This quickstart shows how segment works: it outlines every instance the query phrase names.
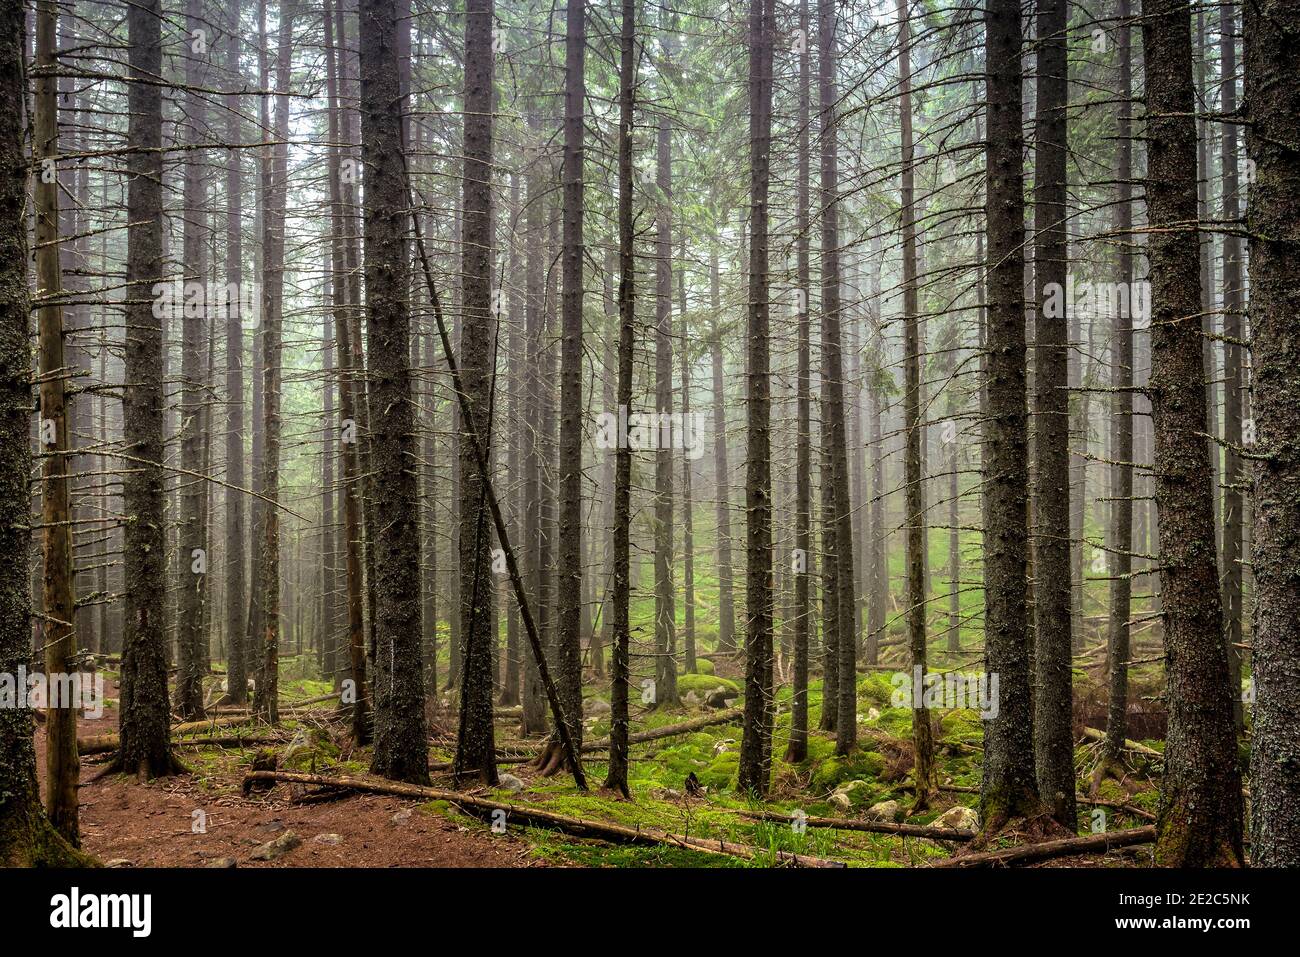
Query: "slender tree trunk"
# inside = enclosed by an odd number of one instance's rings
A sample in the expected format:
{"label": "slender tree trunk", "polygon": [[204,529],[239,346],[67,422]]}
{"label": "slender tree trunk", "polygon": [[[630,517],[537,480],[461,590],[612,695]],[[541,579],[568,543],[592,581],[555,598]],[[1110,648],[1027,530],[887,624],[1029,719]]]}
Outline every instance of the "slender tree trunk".
{"label": "slender tree trunk", "polygon": [[795,549],[793,563],[793,627],[794,683],[791,702],[791,729],[785,760],[789,763],[803,762],[808,754],[809,625],[810,621],[809,585],[812,572],[808,565],[811,548],[811,358],[809,313],[810,273],[810,169],[809,146],[811,66],[807,41],[810,25],[809,1],[799,0],[799,26],[804,42],[799,52],[797,165],[795,190],[796,298],[797,324],[797,420],[795,496]]}
{"label": "slender tree trunk", "polygon": [[833,606],[837,617],[838,637],[837,647],[836,754],[847,754],[856,747],[856,603],[854,598],[853,521],[848,463],[841,326],[841,273],[839,243],[839,203],[836,8],[835,0],[818,0],[819,71],[819,112],[821,131],[820,165],[822,348],[826,352],[822,441],[829,443],[831,471],[824,479],[831,482],[833,508],[829,517],[834,522],[837,553]]}
{"label": "slender tree trunk", "polygon": [[[655,700],[658,705],[675,705],[678,701],[677,685],[675,589],[673,575],[673,458],[675,454],[670,442],[664,442],[664,429],[659,428],[655,457],[654,542],[655,593]],[[670,416],[673,410],[672,375],[672,128],[667,110],[660,112],[657,135],[657,184],[660,196],[656,212],[656,260],[655,411],[658,417]],[[671,57],[671,44],[667,42],[664,57]]]}
{"label": "slender tree trunk", "polygon": [[719,595],[719,616],[718,649],[724,652],[736,651],[734,581],[730,503],[730,472],[727,443],[727,416],[722,335],[718,320],[721,305],[718,253],[715,235],[710,252],[710,295],[713,315],[710,340],[714,435],[714,474],[715,478],[717,571]]}
{"label": "slender tree trunk", "polygon": [[[364,638],[364,597],[360,463],[357,439],[357,374],[349,314],[351,299],[349,286],[355,283],[355,274],[348,269],[348,238],[345,223],[343,149],[337,146],[330,150],[331,248],[331,288],[339,372],[339,422],[332,427],[339,447],[347,598],[347,640],[350,687],[344,683],[341,704],[350,707],[353,739],[359,744],[370,743],[370,733]],[[336,52],[346,49],[343,17],[340,11],[334,24],[336,8],[327,0],[325,10],[327,85],[330,142],[338,143],[342,121],[337,95]],[[332,27],[337,26],[337,42]]]}
{"label": "slender tree trunk", "polygon": [[[634,120],[636,17],[635,0],[622,0],[621,12],[618,159],[619,325],[617,400],[619,410],[631,411],[635,320],[635,267],[634,254],[632,130]],[[612,607],[609,611],[612,624],[610,760],[605,787],[629,798],[628,776],[629,754],[629,630],[629,568],[631,513],[631,450],[627,442],[618,441],[615,456]]]}
{"label": "slender tree trunk", "polygon": [[[1243,317],[1245,305],[1241,238],[1231,229],[1223,234],[1223,294],[1224,378],[1224,458],[1222,528],[1222,585],[1226,642],[1230,668],[1230,692],[1234,705],[1234,721],[1239,732],[1245,727],[1242,698],[1243,586],[1243,517],[1246,477],[1242,455],[1244,374],[1242,342],[1244,338]],[[1231,116],[1238,111],[1235,4],[1224,2],[1220,7],[1221,113]],[[1223,221],[1233,224],[1242,216],[1238,162],[1238,134],[1235,122],[1222,124],[1221,165]]]}
{"label": "slender tree trunk", "polygon": [[567,0],[567,17],[563,179],[562,324],[560,388],[559,485],[560,506],[557,575],[557,682],[569,735],[576,748],[581,747],[583,729],[582,718],[582,487],[583,403],[582,390],[583,312],[583,221],[586,17],[585,0]]}
{"label": "slender tree trunk", "polygon": [[124,627],[120,698],[120,744],[116,767],[141,779],[170,774],[177,768],[169,746],[170,716],[165,645],[167,629],[163,593],[159,586],[166,574],[164,522],[162,324],[155,312],[155,287],[163,281],[162,216],[162,89],[150,82],[162,74],[161,11],[159,0],[142,0],[127,9],[129,41],[128,144],[136,150],[128,156],[127,216],[126,325],[123,407],[124,437],[129,466],[123,481],[123,510],[134,519],[126,525],[124,544]]}
{"label": "slender tree trunk", "polygon": [[[1128,666],[1130,655],[1130,624],[1132,589],[1133,510],[1134,476],[1131,464],[1134,459],[1134,346],[1132,300],[1129,309],[1118,310],[1114,320],[1115,347],[1112,410],[1114,426],[1111,455],[1111,522],[1108,570],[1110,575],[1108,629],[1109,702],[1106,735],[1100,766],[1120,761],[1127,736]],[[1132,73],[1130,0],[1118,0],[1118,29],[1119,99],[1116,128],[1117,145],[1115,226],[1119,244],[1119,283],[1131,293],[1134,281],[1132,176]]]}
{"label": "slender tree trunk", "polygon": [[[493,51],[493,0],[467,0],[465,36],[464,142],[462,256],[464,322],[460,348],[460,372],[473,423],[487,461],[491,461],[491,373],[493,330],[491,307],[491,198]],[[461,435],[459,468],[461,487],[460,534],[461,629],[462,647],[460,721],[454,771],[458,784],[474,779],[487,786],[497,782],[493,725],[490,597],[492,593],[489,532],[486,521],[486,491],[467,431]]]}
{"label": "slender tree trunk", "polygon": [[[247,480],[244,455],[245,425],[243,303],[253,300],[244,290],[242,221],[243,185],[240,149],[230,149],[227,156],[226,189],[227,198],[226,237],[227,320],[226,325],[226,396],[225,479],[228,484],[225,503],[224,610],[227,645],[227,699],[229,704],[243,704],[247,698],[247,663],[245,645],[247,564],[244,493],[234,490],[244,488]],[[231,3],[226,69],[232,84],[241,83],[240,54],[240,0]],[[231,144],[242,142],[241,97],[232,93],[226,98],[227,114],[226,137]]]}
{"label": "slender tree trunk", "polygon": [[980,803],[981,824],[986,834],[993,834],[1013,817],[1031,816],[1040,810],[1034,774],[1030,661],[1027,628],[1028,475],[1023,251],[1024,225],[1021,43],[1022,33],[1020,6],[1016,0],[985,0],[987,112],[986,162],[987,190],[987,419],[984,440],[985,673],[999,677],[999,712],[984,723],[985,758]]}
{"label": "slender tree trunk", "polygon": [[[73,675],[77,651],[76,602],[73,573],[73,533],[68,468],[73,439],[69,424],[73,405],[66,393],[64,315],[59,300],[62,289],[59,226],[59,185],[56,169],[59,148],[57,77],[44,75],[35,80],[33,160],[41,171],[35,180],[36,297],[44,300],[38,312],[39,435],[42,458],[41,508],[43,575],[43,618],[40,625],[46,675],[50,679],[46,727],[46,810],[50,822],[71,846],[79,846],[77,781],[80,773],[76,738],[77,716],[73,702],[54,698],[54,678]],[[53,0],[41,0],[36,9],[36,68],[51,72],[57,70],[57,8]]]}
{"label": "slender tree trunk", "polygon": [[[546,598],[549,571],[543,561],[542,546],[543,444],[539,423],[543,395],[541,368],[544,330],[542,276],[544,194],[546,190],[540,157],[533,155],[527,171],[527,195],[525,277],[525,336],[527,355],[525,363],[525,396],[529,419],[524,479],[525,493],[524,537],[526,541],[526,558],[539,631],[544,635],[549,615]],[[547,729],[546,706],[538,665],[530,656],[524,666],[523,706],[521,732],[525,736],[544,734]],[[532,110],[527,117],[530,153],[541,138],[539,114]]]}
{"label": "slender tree trunk", "polygon": [[1072,618],[1068,362],[1069,346],[1066,288],[1068,283],[1067,204],[1067,115],[1068,101],[1067,0],[1037,0],[1037,104],[1035,134],[1034,206],[1036,309],[1033,396],[1036,467],[1032,473],[1034,506],[1034,646],[1035,654],[1034,737],[1038,790],[1057,821],[1072,832],[1077,826],[1071,696]]}
{"label": "slender tree trunk", "polygon": [[[684,665],[686,673],[697,673],[695,617],[694,534],[692,491],[692,471],[696,455],[694,445],[688,448],[683,441],[682,489],[683,555],[683,643]],[[703,438],[695,433],[691,420],[691,356],[685,287],[686,234],[684,224],[679,239],[679,267],[677,272],[678,310],[681,320],[681,386],[682,390],[681,419],[684,429],[692,429],[691,434],[697,442]]]}
{"label": "slender tree trunk", "polygon": [[281,4],[277,43],[275,118],[273,136],[277,144],[272,151],[263,220],[262,359],[263,428],[262,491],[267,503],[263,511],[258,576],[254,586],[260,595],[261,657],[261,678],[256,687],[254,710],[273,724],[278,723],[278,672],[282,622],[280,589],[281,543],[278,506],[280,477],[283,322],[285,254],[285,230],[288,167],[289,91],[295,0],[287,0]]}
{"label": "slender tree trunk", "polygon": [[[193,477],[202,471],[203,417],[205,398],[202,377],[202,345],[208,320],[208,202],[203,175],[208,162],[206,150],[199,148],[205,133],[206,101],[195,89],[206,82],[205,57],[193,53],[185,58],[185,79],[188,89],[184,97],[185,124],[182,137],[187,148],[183,184],[183,241],[182,257],[185,294],[177,305],[182,327],[180,466],[185,472],[181,480],[178,569],[179,594],[177,628],[177,711],[183,720],[197,720],[203,716],[203,619],[207,593],[207,541],[202,509],[205,481]],[[205,27],[198,0],[185,0],[186,32],[192,35]],[[189,293],[197,283],[197,298]]]}
{"label": "slender tree trunk", "polygon": [[768,205],[773,84],[772,75],[775,0],[751,0],[749,17],[750,195],[751,202],[748,284],[748,326],[746,500],[747,530],[746,561],[746,656],[744,722],[738,776],[738,791],[764,796],[771,776],[768,743],[773,717],[772,681],[773,621],[771,469],[770,452],[770,348],[769,344]]}
{"label": "slender tree trunk", "polygon": [[928,709],[924,705],[923,690],[927,664],[927,636],[924,552],[926,547],[924,521],[922,442],[924,438],[922,419],[920,322],[916,268],[917,261],[914,186],[910,46],[910,24],[906,0],[898,0],[899,30],[899,93],[901,128],[901,196],[902,268],[905,366],[905,446],[904,471],[907,541],[907,564],[906,617],[912,681],[923,683],[912,690],[915,808],[926,808],[937,782],[935,778],[933,732]]}

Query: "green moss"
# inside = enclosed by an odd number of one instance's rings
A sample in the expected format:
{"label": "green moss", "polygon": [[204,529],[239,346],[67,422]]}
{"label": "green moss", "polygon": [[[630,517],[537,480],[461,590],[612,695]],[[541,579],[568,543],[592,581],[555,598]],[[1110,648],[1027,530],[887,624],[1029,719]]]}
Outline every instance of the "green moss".
{"label": "green moss", "polygon": [[735,681],[711,674],[687,674],[679,676],[677,680],[679,693],[683,695],[689,691],[694,691],[698,693],[708,693],[721,687],[739,694],[741,689]]}
{"label": "green moss", "polygon": [[860,704],[864,707],[868,705],[877,707],[882,709],[889,706],[895,689],[892,684],[890,674],[872,671],[860,676],[858,683],[858,697]]}
{"label": "green moss", "polygon": [[861,750],[844,757],[834,756],[828,757],[816,765],[810,784],[810,789],[813,793],[822,794],[831,791],[844,782],[859,779],[870,782],[878,779],[884,769],[885,763],[883,756],[873,751]]}

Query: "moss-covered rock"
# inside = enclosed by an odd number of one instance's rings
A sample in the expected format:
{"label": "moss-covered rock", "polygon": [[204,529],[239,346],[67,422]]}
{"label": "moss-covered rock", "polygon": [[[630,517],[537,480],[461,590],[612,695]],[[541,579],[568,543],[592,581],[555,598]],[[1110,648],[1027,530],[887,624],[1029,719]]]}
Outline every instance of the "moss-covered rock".
{"label": "moss-covered rock", "polygon": [[684,694],[689,691],[694,691],[702,697],[710,692],[721,688],[739,694],[741,689],[736,682],[713,674],[685,674],[678,677],[677,681],[679,694]]}
{"label": "moss-covered rock", "polygon": [[809,786],[814,793],[823,793],[836,790],[842,783],[856,779],[867,781],[877,780],[885,767],[885,761],[882,755],[873,751],[861,750],[847,756],[831,756],[820,762],[815,770]]}

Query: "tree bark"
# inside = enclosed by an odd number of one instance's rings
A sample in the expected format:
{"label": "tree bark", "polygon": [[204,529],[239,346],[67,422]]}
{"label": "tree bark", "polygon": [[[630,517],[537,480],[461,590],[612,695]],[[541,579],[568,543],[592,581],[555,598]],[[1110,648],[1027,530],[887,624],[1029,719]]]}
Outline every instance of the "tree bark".
{"label": "tree bark", "polygon": [[[362,0],[359,25],[362,151],[365,180],[364,240],[364,275],[372,409],[371,460],[377,504],[383,502],[383,518],[371,532],[375,555],[375,672],[372,684],[376,731],[371,772],[393,780],[422,784],[428,781],[428,755],[421,648],[420,552],[415,461],[414,406],[411,393],[409,292],[408,195],[403,155],[402,119],[405,112],[399,75],[399,31],[409,31],[409,20],[399,17],[397,0]],[[480,586],[486,596],[489,584],[485,579]]]}
{"label": "tree bark", "polygon": [[[913,680],[924,679],[927,662],[926,593],[924,555],[926,547],[922,447],[923,442],[920,321],[916,268],[917,261],[914,187],[910,44],[910,23],[906,0],[898,0],[899,32],[899,93],[901,132],[901,195],[900,199],[905,370],[905,444],[904,473],[907,536],[906,611],[909,650]],[[922,688],[913,688],[912,731],[914,755],[915,805],[917,809],[927,807],[936,784],[933,732],[928,709],[923,704]]]}
{"label": "tree bark", "polygon": [[[631,487],[631,450],[626,442],[619,441],[616,450],[613,519],[613,579],[610,614],[612,628],[610,762],[605,787],[629,798],[628,774],[629,756],[629,685],[630,681],[629,642]],[[635,0],[622,0],[620,46],[618,159],[619,327],[617,401],[619,410],[631,411],[635,322],[635,268],[634,251],[632,129],[634,123],[636,19]]]}
{"label": "tree bark", "polygon": [[[35,80],[33,158],[41,172],[34,183],[36,264],[36,295],[45,301],[38,311],[39,434],[42,463],[41,508],[43,576],[42,580],[43,616],[38,630],[44,647],[45,674],[50,678],[74,675],[77,650],[76,605],[73,571],[73,528],[68,471],[73,439],[70,427],[71,403],[66,391],[64,313],[59,298],[63,290],[60,260],[58,154],[58,93],[56,76],[40,75]],[[46,810],[50,822],[71,846],[79,846],[77,781],[80,773],[76,744],[77,714],[72,702],[54,700],[52,683],[46,714]],[[36,68],[51,73],[57,71],[57,7],[51,0],[43,0],[36,7]]]}
{"label": "tree bark", "polygon": [[1256,600],[1252,654],[1256,694],[1252,759],[1252,865],[1267,867],[1300,866],[1300,729],[1295,720],[1300,708],[1300,572],[1300,521],[1296,512],[1300,496],[1300,326],[1296,305],[1300,300],[1295,265],[1300,254],[1300,161],[1294,135],[1300,119],[1300,88],[1295,37],[1300,28],[1300,10],[1283,0],[1243,3],[1244,66],[1248,153],[1255,173],[1248,211],[1254,375],[1253,409],[1256,437],[1255,504],[1253,564]]}
{"label": "tree bark", "polygon": [[164,510],[162,324],[155,310],[156,286],[164,280],[162,200],[162,88],[150,83],[162,74],[161,9],[159,0],[142,0],[127,9],[129,42],[128,143],[135,151],[128,156],[126,299],[126,333],[124,358],[123,431],[129,467],[123,481],[123,509],[133,520],[126,525],[124,544],[124,626],[119,715],[121,740],[116,767],[143,780],[172,773],[176,768],[169,746],[170,715],[165,644],[167,631],[165,603],[161,586],[166,574]]}
{"label": "tree bark", "polygon": [[[0,553],[7,557],[0,565],[0,674],[15,675],[30,659],[32,629],[28,571],[30,507],[32,392],[31,384],[30,299],[26,266],[28,225],[25,214],[28,170],[24,148],[26,91],[24,5],[12,2],[0,5],[0,373]],[[0,835],[0,867],[71,866],[88,862],[57,833],[42,809],[37,779],[32,716],[24,693],[17,707],[0,709]]]}
{"label": "tree bark", "polygon": [[987,392],[988,416],[984,440],[985,673],[999,676],[999,713],[983,723],[985,756],[980,803],[981,830],[992,835],[1013,817],[1031,816],[1040,810],[1034,772],[1030,661],[1026,626],[1028,529],[1027,525],[1028,449],[1023,281],[1024,201],[1022,159],[1022,30],[1020,6],[1015,0],[985,0],[986,68],[988,126],[985,149],[987,173]]}
{"label": "tree bark", "polygon": [[[465,50],[463,210],[462,235],[463,328],[460,346],[461,375],[475,430],[487,461],[491,461],[491,374],[493,331],[490,288],[492,119],[493,54],[493,0],[468,0],[466,9]],[[485,522],[486,500],[485,482],[464,432],[460,440],[460,532],[461,632],[462,646],[460,722],[454,772],[458,784],[474,778],[486,786],[497,782],[492,711],[492,644],[490,606],[491,587],[490,538]]]}
{"label": "tree bark", "polygon": [[1071,697],[1072,616],[1068,360],[1069,338],[1066,292],[1069,279],[1066,222],[1068,194],[1067,151],[1068,69],[1066,0],[1036,0],[1037,54],[1034,191],[1034,276],[1036,287],[1033,399],[1036,466],[1032,473],[1035,527],[1033,536],[1035,692],[1033,728],[1038,790],[1058,823],[1071,830],[1077,827]]}
{"label": "tree bark", "polygon": [[1196,183],[1197,146],[1189,6],[1186,0],[1149,0],[1143,10],[1149,155],[1146,188],[1151,234],[1148,246],[1151,282],[1152,367],[1149,388],[1155,439],[1155,493],[1160,522],[1160,568],[1169,715],[1155,859],[1164,866],[1221,866],[1242,864],[1242,814],[1241,787],[1219,598],[1208,449],[1205,441],[1206,397],[1200,323],[1201,299]]}
{"label": "tree bark", "polygon": [[585,0],[567,0],[566,66],[563,173],[562,324],[560,387],[559,490],[560,502],[557,585],[557,675],[565,718],[574,747],[581,747],[583,729],[582,718],[582,488],[583,403],[582,390],[583,310],[583,241],[586,5]]}
{"label": "tree bark", "polygon": [[773,84],[772,73],[775,0],[751,0],[749,12],[750,228],[748,284],[748,324],[746,504],[747,526],[746,563],[746,654],[744,724],[738,774],[738,791],[763,796],[767,792],[770,775],[770,730],[773,722],[772,661],[773,624],[770,429],[770,348],[769,344],[768,205]]}

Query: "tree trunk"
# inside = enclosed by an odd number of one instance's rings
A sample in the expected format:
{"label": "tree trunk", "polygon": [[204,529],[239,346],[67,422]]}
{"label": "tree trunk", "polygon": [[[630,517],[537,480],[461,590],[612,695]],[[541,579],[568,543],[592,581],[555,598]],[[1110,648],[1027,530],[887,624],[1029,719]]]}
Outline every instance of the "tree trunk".
{"label": "tree trunk", "polygon": [[793,618],[794,681],[791,703],[791,729],[785,760],[792,764],[804,761],[808,754],[809,627],[810,623],[809,588],[812,572],[808,564],[811,547],[811,358],[809,313],[810,267],[809,203],[810,153],[809,146],[811,66],[807,41],[810,25],[809,1],[799,0],[799,26],[804,42],[799,52],[797,165],[795,190],[796,296],[797,328],[797,420],[795,498],[795,550],[792,564],[794,601],[791,613]]}
{"label": "tree trunk", "polygon": [[1014,0],[985,0],[988,131],[986,139],[987,197],[987,419],[984,440],[985,673],[999,675],[999,710],[984,726],[985,757],[979,814],[984,832],[992,835],[1013,817],[1031,816],[1040,810],[1035,781],[1027,623],[1027,502],[1028,480],[1023,248],[1024,230],[1021,35],[1020,4]]}
{"label": "tree trunk", "polygon": [[[1244,726],[1242,696],[1243,588],[1243,517],[1246,477],[1241,450],[1243,434],[1243,393],[1246,386],[1243,365],[1243,316],[1245,305],[1241,238],[1232,229],[1223,233],[1223,294],[1224,378],[1224,456],[1221,565],[1226,644],[1230,668],[1230,692],[1234,705],[1234,721],[1239,732]],[[1238,111],[1235,5],[1224,2],[1220,7],[1221,112],[1230,116]],[[1223,221],[1235,224],[1242,217],[1238,163],[1238,136],[1236,123],[1222,124],[1221,165]]]}
{"label": "tree trunk", "polygon": [[[247,699],[246,617],[247,565],[244,492],[247,479],[244,454],[245,426],[243,303],[252,300],[244,291],[242,225],[243,204],[242,150],[230,149],[227,159],[226,184],[226,277],[228,294],[226,304],[226,398],[225,479],[229,486],[225,498],[224,608],[227,668],[227,702],[241,706]],[[242,84],[240,64],[240,1],[234,0],[231,5],[226,67],[231,84]],[[231,93],[227,98],[227,140],[232,144],[242,142],[241,96]]]}
{"label": "tree trunk", "polygon": [[[1112,416],[1113,426],[1111,480],[1112,506],[1108,571],[1110,575],[1108,629],[1109,708],[1102,763],[1119,762],[1127,735],[1128,663],[1130,656],[1130,624],[1132,589],[1133,511],[1134,477],[1132,463],[1134,459],[1134,345],[1132,299],[1129,308],[1117,310],[1113,332],[1115,343]],[[1130,0],[1119,0],[1117,13],[1119,82],[1116,131],[1117,143],[1115,226],[1119,244],[1119,281],[1124,289],[1133,291],[1134,265],[1131,249],[1133,221],[1132,184],[1132,88]]]}
{"label": "tree trunk", "polygon": [[[462,224],[463,328],[460,349],[461,377],[473,420],[471,427],[481,440],[486,461],[491,461],[490,430],[492,339],[490,251],[492,244],[491,199],[493,51],[493,0],[467,0],[465,42],[463,219]],[[461,632],[462,644],[460,721],[454,771],[458,785],[473,778],[486,786],[497,782],[492,707],[491,565],[489,551],[490,535],[486,523],[486,489],[465,430],[460,439],[460,532]]]}
{"label": "tree trunk", "polygon": [[1034,360],[1035,469],[1032,473],[1035,529],[1032,540],[1034,569],[1034,649],[1035,653],[1034,740],[1038,791],[1060,824],[1072,831],[1077,825],[1071,715],[1072,618],[1068,361],[1069,345],[1066,291],[1069,280],[1066,225],[1068,72],[1066,0],[1036,0],[1037,102],[1035,127],[1034,210],[1036,309]]}
{"label": "tree trunk", "polygon": [[287,0],[281,5],[277,41],[275,116],[272,136],[278,144],[272,148],[263,219],[262,242],[263,265],[261,366],[263,418],[262,494],[267,501],[263,510],[258,575],[253,587],[260,596],[260,679],[256,686],[254,709],[272,724],[278,724],[278,680],[281,621],[280,577],[281,545],[278,504],[280,476],[284,277],[288,160],[289,94],[293,23],[296,10],[295,0]]}
{"label": "tree trunk", "polygon": [[1297,504],[1300,500],[1300,402],[1295,391],[1300,378],[1300,327],[1295,304],[1300,300],[1295,265],[1300,254],[1300,162],[1293,137],[1300,119],[1300,87],[1294,38],[1300,29],[1300,10],[1283,0],[1243,3],[1244,62],[1247,150],[1255,173],[1248,212],[1253,359],[1256,382],[1253,401],[1257,454],[1253,548],[1256,603],[1252,654],[1256,695],[1252,760],[1252,865],[1266,867],[1300,866],[1300,729],[1295,720],[1300,708],[1300,564],[1297,559],[1300,541]]}
{"label": "tree trunk", "polygon": [[[34,182],[36,263],[36,296],[44,301],[38,311],[39,436],[42,455],[41,507],[43,575],[43,618],[38,629],[44,646],[45,673],[51,679],[46,717],[46,809],[50,822],[71,846],[79,846],[77,782],[80,768],[76,745],[77,717],[74,702],[55,700],[53,678],[74,675],[77,650],[75,594],[73,572],[73,531],[68,469],[73,440],[70,428],[71,403],[66,395],[64,314],[59,298],[63,290],[60,258],[59,215],[57,78],[39,75],[35,80],[33,160],[41,171]],[[36,8],[36,69],[54,72],[57,68],[57,9],[53,2],[42,0]]]}
{"label": "tree trunk", "polygon": [[829,445],[830,472],[823,480],[831,482],[837,556],[833,606],[837,617],[838,637],[837,647],[836,754],[845,755],[856,747],[857,704],[856,689],[856,611],[853,554],[853,513],[849,495],[850,481],[848,464],[841,327],[841,272],[839,246],[839,202],[836,7],[834,0],[818,0],[819,75],[819,115],[821,130],[820,170],[822,347],[825,352],[825,369],[822,440]]}
{"label": "tree trunk", "polygon": [[565,719],[574,747],[581,748],[582,730],[582,490],[583,401],[582,392],[583,310],[583,222],[586,10],[584,0],[567,0],[567,15],[563,180],[562,325],[560,390],[559,487],[560,506],[557,565],[557,675]]}
{"label": "tree trunk", "polygon": [[1152,368],[1149,388],[1155,439],[1155,492],[1160,521],[1160,562],[1169,718],[1155,857],[1164,866],[1221,866],[1242,864],[1242,824],[1241,787],[1219,598],[1208,449],[1205,441],[1206,397],[1200,323],[1201,303],[1199,248],[1197,221],[1197,147],[1190,19],[1187,0],[1150,0],[1143,8],[1149,155],[1146,188],[1151,235],[1148,247],[1150,259]]}
{"label": "tree trunk", "polygon": [[[0,553],[7,557],[0,567],[0,654],[0,673],[14,675],[29,662],[32,634],[28,566],[32,452],[29,429],[32,421],[30,305],[26,267],[28,224],[25,219],[28,168],[25,155],[25,51],[24,4],[10,3],[0,6],[0,216],[0,392]],[[0,815],[0,867],[71,866],[88,862],[54,830],[42,809],[37,780],[32,713],[23,694],[18,707],[0,708]],[[41,16],[54,17],[54,3],[42,3]]]}
{"label": "tree trunk", "polygon": [[768,205],[773,84],[772,75],[775,0],[751,0],[749,14],[750,194],[751,204],[748,282],[748,326],[746,500],[747,530],[746,561],[746,656],[744,720],[738,775],[738,791],[763,796],[768,790],[770,772],[768,742],[773,719],[772,678],[773,624],[771,473],[770,450],[770,348],[769,344]]}
{"label": "tree trunk", "polygon": [[[912,680],[923,682],[927,665],[927,636],[924,552],[925,548],[922,445],[923,441],[920,322],[916,268],[917,262],[914,187],[909,13],[905,0],[898,0],[899,30],[899,89],[901,132],[901,212],[905,388],[905,448],[904,471],[907,541],[907,563],[906,616]],[[912,688],[912,731],[914,755],[915,805],[918,810],[927,806],[936,784],[933,733],[928,709],[923,705],[923,686]]]}
{"label": "tree trunk", "polygon": [[397,0],[362,0],[359,25],[362,153],[365,173],[364,266],[371,400],[379,414],[373,416],[370,446],[376,503],[383,502],[383,517],[371,531],[375,557],[375,672],[372,684],[375,718],[375,744],[371,772],[393,780],[422,784],[428,781],[428,756],[421,649],[420,551],[415,468],[414,407],[411,393],[409,292],[408,197],[403,155],[402,119],[405,113],[398,60],[399,30],[409,32],[409,20],[399,16]]}
{"label": "tree trunk", "polygon": [[[183,232],[182,267],[185,293],[177,303],[182,326],[180,465],[188,474],[182,478],[178,539],[178,609],[176,710],[184,720],[197,720],[203,716],[203,619],[207,593],[207,541],[202,509],[205,482],[193,477],[202,472],[203,419],[205,400],[202,345],[209,316],[208,287],[208,205],[204,177],[208,154],[200,146],[206,122],[206,101],[193,89],[206,81],[206,56],[192,55],[185,58],[184,130],[185,162],[183,185]],[[185,0],[186,33],[205,29],[198,0]]]}
{"label": "tree trunk", "polygon": [[[618,157],[619,329],[617,398],[618,410],[631,412],[635,318],[635,267],[634,254],[632,130],[634,120],[636,19],[635,0],[623,0],[621,13]],[[629,612],[631,497],[631,450],[627,442],[618,441],[615,456],[612,607],[609,611],[612,627],[610,761],[605,787],[629,797],[628,779],[630,722],[629,717]]]}
{"label": "tree trunk", "polygon": [[[673,575],[673,448],[664,439],[666,430],[659,426],[673,411],[672,378],[672,127],[666,110],[659,115],[657,135],[657,185],[659,194],[656,212],[655,391],[656,433],[654,508],[655,701],[658,706],[678,704],[676,649],[675,595]],[[671,58],[672,40],[666,38],[664,56]]]}

